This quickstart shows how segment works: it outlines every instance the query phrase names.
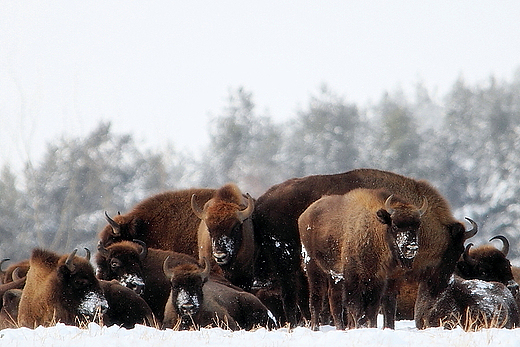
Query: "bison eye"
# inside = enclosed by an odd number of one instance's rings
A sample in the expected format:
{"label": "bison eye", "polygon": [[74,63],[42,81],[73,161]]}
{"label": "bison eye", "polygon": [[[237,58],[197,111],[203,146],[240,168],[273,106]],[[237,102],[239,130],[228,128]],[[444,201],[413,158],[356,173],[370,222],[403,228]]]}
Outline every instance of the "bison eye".
{"label": "bison eye", "polygon": [[80,289],[85,288],[88,284],[89,283],[88,279],[82,278],[77,278],[79,279],[75,279],[74,284],[76,288]]}
{"label": "bison eye", "polygon": [[112,269],[116,269],[120,267],[121,265],[119,261],[114,259],[114,260],[111,261],[110,265]]}

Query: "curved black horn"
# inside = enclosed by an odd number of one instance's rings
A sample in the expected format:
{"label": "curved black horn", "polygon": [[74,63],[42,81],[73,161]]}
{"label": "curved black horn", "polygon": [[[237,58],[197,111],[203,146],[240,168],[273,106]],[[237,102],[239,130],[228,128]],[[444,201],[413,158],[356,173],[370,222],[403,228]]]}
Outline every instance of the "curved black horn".
{"label": "curved black horn", "polygon": [[74,272],[75,268],[74,264],[73,263],[73,259],[78,249],[74,249],[74,250],[68,257],[65,262],[66,267],[72,272]]}
{"label": "curved black horn", "polygon": [[[115,221],[108,215],[107,211],[105,211],[105,216],[107,221],[112,228],[112,229],[114,236],[120,236],[120,225]],[[121,214],[119,213],[118,213],[119,215]]]}
{"label": "curved black horn", "polygon": [[251,216],[254,210],[254,199],[248,194],[250,193],[246,193],[248,205],[247,206],[244,210],[237,211],[237,218],[242,222]]}
{"label": "curved black horn", "polygon": [[463,260],[471,266],[475,266],[477,265],[477,261],[473,258],[471,257],[469,253],[469,249],[473,246],[473,243],[469,243],[465,248],[463,255]]}
{"label": "curved black horn", "polygon": [[20,267],[16,267],[14,271],[12,273],[12,277],[13,281],[16,281],[20,279],[21,278],[20,275],[20,271],[21,271]]}
{"label": "curved black horn", "polygon": [[468,217],[464,218],[469,221],[472,225],[472,229],[466,232],[464,238],[466,240],[472,237],[476,234],[478,230],[478,226],[477,223]]}
{"label": "curved black horn", "polygon": [[86,252],[85,260],[86,259],[88,261],[90,261],[91,255],[91,253],[89,249],[85,247],[84,248]]}
{"label": "curved black horn", "polygon": [[508,240],[505,236],[501,235],[498,235],[493,237],[488,241],[490,242],[497,239],[502,241],[503,245],[503,247],[501,251],[506,257],[509,251],[510,245]]}
{"label": "curved black horn", "polygon": [[10,258],[4,258],[4,259],[0,261],[0,272],[3,274],[5,274],[5,271],[1,270],[1,268],[4,262],[9,261],[10,261]]}
{"label": "curved black horn", "polygon": [[98,252],[100,252],[104,257],[108,257],[109,256],[109,252],[104,246],[101,240],[98,243],[97,248]]}
{"label": "curved black horn", "polygon": [[141,247],[142,248],[140,253],[139,254],[140,259],[142,260],[145,258],[146,258],[148,250],[147,247],[146,243],[144,241],[137,239],[133,239],[133,243],[134,242],[140,245]]}
{"label": "curved black horn", "polygon": [[191,198],[191,207],[194,213],[199,219],[203,220],[205,217],[205,215],[203,211],[196,201],[196,196],[194,193]]}

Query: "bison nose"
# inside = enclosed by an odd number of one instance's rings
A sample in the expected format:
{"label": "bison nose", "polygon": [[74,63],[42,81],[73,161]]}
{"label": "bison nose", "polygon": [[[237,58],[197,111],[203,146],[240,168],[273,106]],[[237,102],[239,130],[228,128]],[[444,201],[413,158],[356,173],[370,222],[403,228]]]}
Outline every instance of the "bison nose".
{"label": "bison nose", "polygon": [[192,304],[183,304],[181,307],[182,311],[186,314],[193,314],[195,306]]}
{"label": "bison nose", "polygon": [[131,283],[127,285],[128,288],[133,290],[136,294],[141,295],[143,293],[144,289],[144,285],[143,284],[139,284]]}
{"label": "bison nose", "polygon": [[224,252],[214,252],[213,255],[214,258],[217,263],[218,264],[223,265],[221,264],[226,264],[228,261],[228,254]]}

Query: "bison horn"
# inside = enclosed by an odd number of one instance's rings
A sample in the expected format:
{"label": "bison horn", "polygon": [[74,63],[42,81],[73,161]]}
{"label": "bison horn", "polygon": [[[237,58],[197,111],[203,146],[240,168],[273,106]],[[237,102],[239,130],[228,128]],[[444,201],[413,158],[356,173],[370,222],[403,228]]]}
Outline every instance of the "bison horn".
{"label": "bison horn", "polygon": [[133,243],[134,242],[140,245],[141,247],[142,248],[140,253],[139,254],[140,259],[143,260],[146,258],[148,250],[147,247],[146,243],[144,241],[137,239],[133,239]]}
{"label": "bison horn", "polygon": [[493,237],[488,241],[490,242],[496,239],[498,239],[502,241],[503,243],[503,247],[501,251],[504,255],[505,257],[508,254],[510,246],[508,239],[504,236],[500,235],[498,235]]}
{"label": "bison horn", "polygon": [[87,261],[90,261],[91,255],[91,253],[89,249],[85,247],[86,248],[84,248],[86,252],[86,256],[85,257]]}
{"label": "bison horn", "polygon": [[248,194],[250,193],[246,193],[247,199],[247,203],[248,201],[247,207],[243,210],[237,211],[237,218],[242,222],[251,216],[253,212],[254,208],[254,202],[253,198]]}
{"label": "bison horn", "polygon": [[191,198],[191,207],[194,213],[199,219],[204,220],[205,216],[205,215],[203,211],[196,201],[196,196],[194,193]]}
{"label": "bison horn", "polygon": [[478,226],[476,222],[471,219],[467,217],[465,219],[469,221],[472,225],[472,229],[466,232],[465,235],[464,239],[468,239],[472,237],[476,234],[478,230]]}
{"label": "bison horn", "polygon": [[395,211],[394,210],[391,206],[391,202],[394,196],[392,193],[386,200],[384,206],[385,204],[385,210],[390,214],[391,214]]}
{"label": "bison horn", "polygon": [[100,252],[104,257],[108,257],[109,256],[109,252],[104,246],[101,240],[98,243],[97,248],[98,252]]}
{"label": "bison horn", "polygon": [[9,261],[10,261],[10,258],[6,258],[0,261],[0,273],[3,275],[5,275],[5,271],[1,270],[1,268],[4,262]]}
{"label": "bison horn", "polygon": [[424,195],[423,198],[423,203],[419,210],[419,214],[421,218],[422,217],[426,211],[428,207],[428,201],[426,197]]}
{"label": "bison horn", "polygon": [[474,258],[470,256],[469,251],[469,249],[474,245],[471,243],[469,243],[466,247],[464,251],[463,256],[464,261],[470,265],[471,266],[476,266],[477,264],[477,262]]}
{"label": "bison horn", "polygon": [[74,264],[73,263],[73,259],[77,251],[77,249],[74,249],[74,250],[68,257],[65,262],[66,267],[71,271],[69,272],[74,272],[75,268]]}
{"label": "bison horn", "polygon": [[14,271],[12,273],[12,277],[13,281],[16,281],[20,279],[21,278],[20,275],[20,271],[21,271],[20,267],[16,267]]}
{"label": "bison horn", "polygon": [[211,269],[210,263],[206,257],[202,257],[205,266],[204,267],[203,271],[201,272],[201,276],[203,283],[206,282],[209,277],[209,276]]}
{"label": "bison horn", "polygon": [[174,276],[173,271],[168,267],[169,259],[170,261],[170,256],[167,256],[163,263],[163,271],[166,276],[169,280],[172,280],[173,276]]}
{"label": "bison horn", "polygon": [[[105,216],[107,221],[112,228],[112,229],[114,236],[120,236],[120,225],[111,218],[105,210]],[[117,214],[120,215],[120,213]]]}

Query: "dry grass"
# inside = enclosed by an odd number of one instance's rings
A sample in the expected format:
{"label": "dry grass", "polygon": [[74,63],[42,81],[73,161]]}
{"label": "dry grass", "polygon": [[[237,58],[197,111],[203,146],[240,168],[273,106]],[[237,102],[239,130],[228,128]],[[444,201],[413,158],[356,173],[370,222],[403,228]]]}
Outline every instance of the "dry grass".
{"label": "dry grass", "polygon": [[504,328],[507,322],[507,320],[500,314],[504,312],[501,308],[496,311],[492,317],[488,317],[484,312],[471,310],[468,307],[463,315],[459,314],[453,314],[440,320],[440,326],[441,326],[447,329],[453,329],[460,326],[465,332],[475,332],[483,329],[498,328]]}

